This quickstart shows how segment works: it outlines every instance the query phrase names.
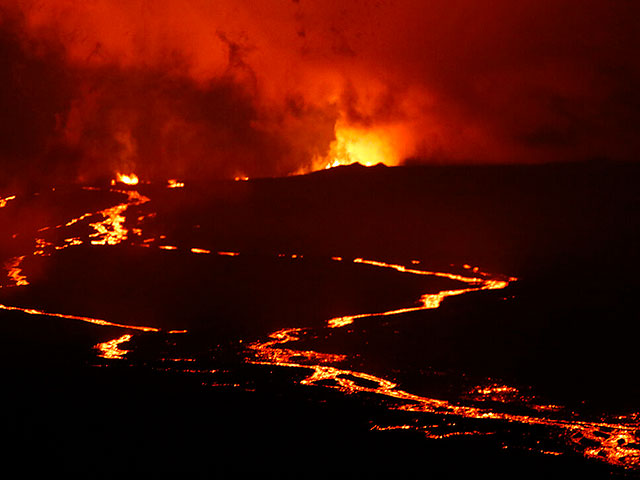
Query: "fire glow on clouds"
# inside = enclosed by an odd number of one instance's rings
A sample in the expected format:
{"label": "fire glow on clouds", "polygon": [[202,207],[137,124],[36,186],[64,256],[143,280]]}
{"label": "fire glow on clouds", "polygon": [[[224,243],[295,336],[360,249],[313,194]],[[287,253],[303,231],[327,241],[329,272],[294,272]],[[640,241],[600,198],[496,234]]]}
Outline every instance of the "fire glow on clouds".
{"label": "fire glow on clouds", "polygon": [[283,0],[248,1],[174,0],[0,0],[0,53],[7,66],[0,74],[0,125],[5,133],[0,140],[0,165],[7,176],[47,165],[46,171],[85,180],[119,171],[136,171],[146,178],[220,177],[285,175],[353,162],[398,164],[411,157],[426,162],[493,162],[570,160],[602,157],[620,160],[634,159],[640,142],[634,128],[640,120],[639,65],[635,59],[640,19],[638,1],[560,0],[552,2],[499,0],[489,3],[472,0],[393,1]]}

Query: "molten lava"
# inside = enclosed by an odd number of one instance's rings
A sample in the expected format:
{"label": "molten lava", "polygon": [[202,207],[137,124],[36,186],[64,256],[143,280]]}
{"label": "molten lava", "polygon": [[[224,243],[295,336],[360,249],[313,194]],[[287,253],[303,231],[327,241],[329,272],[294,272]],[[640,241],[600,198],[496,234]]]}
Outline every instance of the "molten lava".
{"label": "molten lava", "polygon": [[135,330],[149,332],[158,332],[160,329],[153,327],[130,325],[120,324],[100,319],[82,316],[48,312],[41,310],[30,308],[15,307],[6,305],[0,304],[0,310],[17,311],[32,315],[37,315],[49,317],[53,317],[76,320],[101,326],[115,327]]}
{"label": "molten lava", "polygon": [[17,197],[14,195],[3,198],[0,198],[0,208],[1,208],[5,207],[10,200],[13,200]]}
{"label": "molten lava", "polygon": [[99,344],[93,347],[100,351],[98,356],[102,358],[109,359],[121,359],[130,351],[119,349],[120,345],[127,342],[131,340],[132,336],[131,334],[126,334],[118,338]]}
{"label": "molten lava", "polygon": [[9,278],[13,283],[14,286],[24,286],[29,285],[27,278],[22,272],[22,268],[20,266],[21,262],[24,260],[25,256],[20,256],[9,260],[6,265],[7,273]]}
{"label": "molten lava", "polygon": [[139,205],[148,202],[148,198],[141,195],[136,191],[121,192],[126,193],[128,197],[127,202],[112,207],[99,212],[103,217],[103,221],[90,224],[96,231],[91,237],[97,237],[97,239],[91,241],[91,245],[115,245],[120,243],[127,239],[128,233],[128,229],[124,227],[125,218],[124,213],[129,207]]}
{"label": "molten lava", "polygon": [[132,173],[131,174],[127,174],[117,173],[117,181],[121,183],[123,183],[127,185],[136,185],[139,183],[139,179],[136,174]]}
{"label": "molten lava", "polygon": [[173,179],[169,179],[167,185],[168,188],[182,188],[185,186],[184,182],[181,182],[177,180]]}
{"label": "molten lava", "polygon": [[[589,421],[581,420],[578,414],[555,404],[546,404],[522,393],[518,388],[493,382],[475,387],[457,402],[418,395],[401,389],[395,381],[354,369],[347,363],[353,359],[347,354],[325,353],[303,348],[291,348],[294,343],[326,336],[361,319],[369,321],[384,317],[388,321],[403,313],[439,308],[446,297],[487,290],[505,289],[516,278],[488,275],[469,265],[464,265],[470,276],[414,268],[422,262],[412,259],[412,267],[356,257],[352,263],[362,266],[393,270],[404,274],[439,277],[463,283],[465,288],[423,294],[415,304],[380,312],[359,313],[330,319],[322,328],[284,328],[271,333],[266,339],[252,343],[241,354],[245,363],[297,370],[293,380],[301,385],[335,389],[349,395],[372,394],[381,398],[381,404],[394,411],[494,422],[504,425],[514,424],[546,427],[548,432],[586,457],[630,468],[640,468],[639,415]],[[83,221],[95,231],[89,235],[91,245],[115,245],[127,240],[129,229],[125,227],[127,209],[151,201],[134,190],[112,190],[127,196],[125,202],[97,212],[86,213],[57,226],[41,228],[39,232],[62,230]],[[0,309],[36,315],[81,321],[101,326],[146,332],[160,332],[159,328],[121,324],[84,316],[49,312],[40,309],[0,305]],[[414,429],[433,439],[457,435],[480,435],[484,433],[448,425],[427,427],[402,423],[398,425],[373,425],[376,430]],[[222,256],[237,257],[240,252],[208,250],[204,248],[154,244],[155,238],[145,238],[141,221],[147,217],[138,215],[136,230],[139,243],[132,242],[133,246],[184,251],[203,255],[215,253]],[[49,255],[58,250],[88,243],[80,236],[60,235],[55,239],[36,238],[33,255]],[[99,357],[109,360],[122,359],[129,352],[120,347],[133,339],[133,334],[125,333],[117,338],[95,345]],[[5,265],[10,281],[7,285],[20,287],[30,285],[21,267],[26,255],[10,258]],[[177,365],[170,370],[193,374],[209,375],[216,371],[209,368],[180,368],[180,363],[194,363],[199,360],[181,357],[170,360]],[[277,254],[278,258],[304,263],[305,257],[299,254]],[[357,148],[344,146],[345,161],[353,159]],[[517,405],[519,410],[500,409],[500,405]],[[538,448],[538,452],[555,455],[559,453]],[[343,257],[333,256],[330,261],[343,261]],[[183,329],[163,333],[187,333]],[[13,197],[5,197],[1,207]]]}
{"label": "molten lava", "polygon": [[442,277],[466,283],[473,286],[469,288],[445,291],[442,291],[435,294],[425,294],[419,298],[421,305],[413,307],[408,307],[384,312],[374,313],[366,313],[349,316],[345,316],[334,318],[327,321],[330,328],[338,328],[351,324],[354,320],[368,317],[372,317],[394,315],[428,309],[434,309],[439,307],[441,303],[446,297],[458,295],[475,291],[483,290],[504,289],[510,282],[518,279],[512,278],[505,280],[488,279],[477,277],[466,277],[454,274],[413,269],[400,265],[357,258],[352,262],[362,264],[366,264],[378,267],[387,268],[410,274]]}

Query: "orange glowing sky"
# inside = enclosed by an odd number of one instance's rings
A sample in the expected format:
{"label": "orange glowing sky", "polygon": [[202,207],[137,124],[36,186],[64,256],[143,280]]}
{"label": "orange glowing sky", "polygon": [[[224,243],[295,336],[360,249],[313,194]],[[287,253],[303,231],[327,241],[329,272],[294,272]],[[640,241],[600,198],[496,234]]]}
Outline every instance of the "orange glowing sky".
{"label": "orange glowing sky", "polygon": [[0,51],[9,68],[0,74],[0,124],[6,134],[0,141],[0,165],[9,173],[37,170],[47,161],[47,173],[73,175],[79,180],[133,170],[145,177],[182,178],[287,175],[350,162],[400,164],[409,158],[426,163],[458,163],[533,162],[601,158],[633,160],[640,141],[633,127],[640,119],[637,88],[640,67],[636,61],[640,13],[637,2],[597,0],[519,1],[500,0],[486,4],[470,0],[396,1],[324,1],[96,0],[4,0],[0,5]]}

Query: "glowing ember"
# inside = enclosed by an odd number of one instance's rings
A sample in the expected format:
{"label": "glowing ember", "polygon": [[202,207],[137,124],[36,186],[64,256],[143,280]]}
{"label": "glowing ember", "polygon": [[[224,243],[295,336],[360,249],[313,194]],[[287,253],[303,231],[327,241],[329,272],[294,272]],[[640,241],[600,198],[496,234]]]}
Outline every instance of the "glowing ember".
{"label": "glowing ember", "polygon": [[184,182],[180,182],[174,179],[169,179],[168,182],[167,188],[182,188],[185,186]]}
{"label": "glowing ember", "polygon": [[292,342],[300,340],[298,335],[303,330],[295,327],[274,332],[269,335],[270,341],[250,345],[250,348],[258,349],[261,353],[261,360],[276,365],[286,365],[294,359],[298,362],[320,363],[321,364],[337,362],[346,360],[347,356],[338,354],[326,354],[313,351],[307,351],[287,349],[273,348],[277,345]]}
{"label": "glowing ember", "polygon": [[47,247],[49,247],[53,245],[51,242],[47,242],[47,241],[41,238],[37,238],[36,241],[36,248],[33,253],[33,255],[48,256],[50,254],[46,252]]}
{"label": "glowing ember", "polygon": [[[94,213],[87,213],[77,218],[73,219],[65,224],[67,227],[72,225],[90,216],[94,215]],[[60,226],[56,227],[57,228]]]}
{"label": "glowing ember", "polygon": [[56,250],[60,250],[71,246],[75,246],[83,244],[83,241],[79,238],[68,238],[64,240],[64,245],[59,246],[55,246]]}
{"label": "glowing ember", "polygon": [[209,250],[198,248],[191,248],[191,252],[193,253],[202,254],[209,254],[212,252]]}
{"label": "glowing ember", "polygon": [[219,251],[218,250],[217,255],[224,256],[238,256],[239,254],[238,252],[224,251]]}
{"label": "glowing ember", "polygon": [[506,394],[511,395],[515,395],[519,393],[519,391],[517,388],[505,385],[492,384],[492,385],[483,386],[479,386],[474,389],[473,393],[477,395],[491,397],[501,396]]}
{"label": "glowing ember", "polygon": [[125,343],[131,340],[132,336],[131,334],[126,334],[114,340],[98,344],[94,347],[101,352],[98,356],[102,358],[111,359],[121,359],[130,351],[126,350],[122,350],[119,348],[121,344]]}
{"label": "glowing ember", "polygon": [[235,181],[248,181],[249,179],[249,177],[244,175],[240,175],[240,176],[233,177]]}
{"label": "glowing ember", "polygon": [[127,185],[136,185],[139,183],[139,179],[136,174],[133,173],[129,174],[125,174],[117,173],[117,181],[121,183],[123,183]]}
{"label": "glowing ember", "polygon": [[177,250],[177,246],[169,245],[163,245],[158,247],[159,249],[168,250]]}

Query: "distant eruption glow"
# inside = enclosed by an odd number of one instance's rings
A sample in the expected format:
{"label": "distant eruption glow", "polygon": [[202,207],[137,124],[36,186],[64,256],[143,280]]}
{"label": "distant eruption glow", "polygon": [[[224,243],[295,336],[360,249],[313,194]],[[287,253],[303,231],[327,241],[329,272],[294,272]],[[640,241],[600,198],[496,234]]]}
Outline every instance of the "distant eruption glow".
{"label": "distant eruption glow", "polygon": [[[637,2],[590,1],[580,10],[570,0],[558,0],[548,7],[535,0],[496,0],[489,8],[471,0],[376,2],[278,1],[244,2],[196,0],[163,0],[149,1],[3,0],[0,51],[6,52],[7,71],[22,72],[0,78],[2,91],[20,91],[0,106],[0,119],[13,129],[0,142],[0,166],[46,161],[62,163],[84,181],[101,178],[119,169],[123,172],[117,182],[136,184],[128,169],[134,164],[148,178],[218,178],[283,176],[352,163],[397,165],[408,158],[426,162],[473,163],[544,162],[601,157],[624,160],[636,159],[640,140],[631,126],[638,124],[637,95],[638,64],[627,60],[634,55],[639,21]],[[74,155],[53,156],[62,147]],[[470,21],[483,28],[468,29]]]}
{"label": "distant eruption glow", "polygon": [[139,183],[139,179],[137,175],[135,173],[127,174],[117,173],[117,181],[121,183],[123,183],[127,185],[136,185]]}
{"label": "distant eruption glow", "polygon": [[169,179],[167,183],[167,187],[170,188],[183,188],[185,184],[175,179]]}
{"label": "distant eruption glow", "polygon": [[337,122],[335,130],[335,140],[331,142],[328,154],[314,157],[312,164],[313,171],[358,163],[364,166],[373,166],[379,164],[390,166],[399,164],[401,160],[400,156],[392,144],[388,134],[382,130],[378,130],[341,126],[341,122]]}

